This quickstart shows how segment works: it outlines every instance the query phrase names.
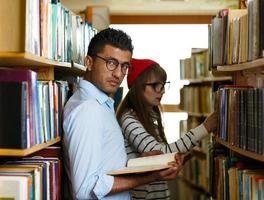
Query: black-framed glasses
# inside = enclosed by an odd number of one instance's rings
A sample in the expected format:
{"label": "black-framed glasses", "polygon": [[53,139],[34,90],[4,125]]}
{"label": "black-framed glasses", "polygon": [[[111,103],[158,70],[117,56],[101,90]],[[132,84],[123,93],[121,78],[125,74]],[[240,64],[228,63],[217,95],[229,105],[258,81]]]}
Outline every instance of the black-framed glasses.
{"label": "black-framed glasses", "polygon": [[169,89],[170,85],[170,81],[168,81],[163,83],[161,82],[146,83],[145,85],[151,86],[154,91],[158,93]]}
{"label": "black-framed glasses", "polygon": [[104,61],[105,61],[107,69],[111,71],[114,71],[119,65],[120,64],[122,73],[125,75],[126,75],[129,67],[131,66],[129,62],[120,63],[118,60],[114,58],[106,58],[96,55],[94,56],[101,59]]}

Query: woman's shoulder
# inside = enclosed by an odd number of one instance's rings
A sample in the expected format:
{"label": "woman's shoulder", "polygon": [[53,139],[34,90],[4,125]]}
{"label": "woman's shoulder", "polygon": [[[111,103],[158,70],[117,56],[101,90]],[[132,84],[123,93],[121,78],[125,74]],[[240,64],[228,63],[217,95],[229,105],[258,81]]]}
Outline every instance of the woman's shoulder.
{"label": "woman's shoulder", "polygon": [[126,111],[122,114],[121,121],[124,121],[122,122],[129,120],[137,120],[137,117],[135,112],[131,109],[130,109]]}

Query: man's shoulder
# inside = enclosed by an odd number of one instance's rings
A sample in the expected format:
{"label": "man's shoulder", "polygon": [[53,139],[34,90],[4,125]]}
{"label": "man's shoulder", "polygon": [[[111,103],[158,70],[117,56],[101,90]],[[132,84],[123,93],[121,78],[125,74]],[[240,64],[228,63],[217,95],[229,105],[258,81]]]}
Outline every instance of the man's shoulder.
{"label": "man's shoulder", "polygon": [[72,114],[76,112],[80,112],[83,111],[89,113],[91,113],[96,110],[100,109],[100,105],[97,101],[97,100],[93,98],[81,99],[77,99],[73,97],[69,99],[64,108],[64,117],[65,117]]}

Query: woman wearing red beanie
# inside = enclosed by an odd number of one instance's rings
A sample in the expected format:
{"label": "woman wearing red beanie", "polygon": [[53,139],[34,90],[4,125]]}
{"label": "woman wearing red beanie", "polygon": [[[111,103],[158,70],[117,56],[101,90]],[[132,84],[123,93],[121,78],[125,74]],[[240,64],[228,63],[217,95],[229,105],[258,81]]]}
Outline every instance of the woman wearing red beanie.
{"label": "woman wearing red beanie", "polygon": [[[164,152],[162,153],[182,152],[182,153],[190,151],[200,140],[211,132],[216,129],[217,121],[216,113],[211,114],[201,125],[191,130],[176,142],[169,144],[167,142],[162,124],[161,113],[159,109],[161,99],[165,91],[165,87],[167,76],[165,71],[159,64],[152,60],[148,59],[132,59],[131,66],[128,71],[127,80],[129,91],[119,106],[117,112],[117,118],[123,130],[127,154],[129,159],[132,158],[139,157],[142,153],[157,150]],[[141,186],[136,188],[131,191],[133,199],[170,199],[170,196],[166,180],[157,182]]]}

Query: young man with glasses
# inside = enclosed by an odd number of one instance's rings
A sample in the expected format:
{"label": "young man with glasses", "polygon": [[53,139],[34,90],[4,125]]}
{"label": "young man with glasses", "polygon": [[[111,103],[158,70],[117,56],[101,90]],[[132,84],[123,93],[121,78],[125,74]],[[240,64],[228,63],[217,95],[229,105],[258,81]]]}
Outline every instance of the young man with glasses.
{"label": "young man with glasses", "polygon": [[123,136],[119,125],[116,119],[114,109],[114,101],[110,96],[116,92],[130,67],[130,62],[133,51],[133,47],[130,37],[122,31],[109,28],[100,32],[94,36],[89,45],[86,63],[87,69],[83,79],[80,81],[78,89],[69,100],[64,109],[63,127],[64,131],[63,142],[66,174],[67,173],[71,190],[72,199],[96,199],[127,200],[131,199],[128,190],[140,185],[159,180],[165,180],[175,178],[181,168],[183,160],[183,156],[179,155],[175,155],[175,162],[170,169],[140,175],[122,176],[115,177],[107,175],[109,171],[125,167],[127,160]]}
{"label": "young man with glasses", "polygon": [[[138,157],[143,153],[156,150],[166,153],[178,152],[185,153],[190,151],[200,140],[211,132],[216,129],[217,123],[217,117],[216,113],[212,113],[201,125],[191,130],[182,137],[178,141],[168,144],[165,135],[162,123],[161,113],[159,108],[162,97],[165,92],[165,86],[169,84],[167,81],[167,75],[164,69],[159,64],[152,60],[148,59],[132,59],[131,66],[128,71],[127,80],[129,91],[124,99],[120,104],[117,110],[117,118],[123,130],[125,141],[127,154],[129,159]],[[167,181],[159,181],[157,182],[148,184],[137,187],[131,191],[132,199],[156,199],[169,200],[170,196]]]}

